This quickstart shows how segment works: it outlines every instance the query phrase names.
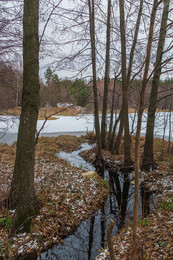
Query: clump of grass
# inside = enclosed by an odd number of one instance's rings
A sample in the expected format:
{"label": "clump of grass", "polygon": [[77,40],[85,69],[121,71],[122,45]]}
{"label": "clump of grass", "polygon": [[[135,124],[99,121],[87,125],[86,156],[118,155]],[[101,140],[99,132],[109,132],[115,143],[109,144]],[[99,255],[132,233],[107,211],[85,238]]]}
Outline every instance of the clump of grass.
{"label": "clump of grass", "polygon": [[88,142],[92,144],[96,142],[96,134],[95,136],[94,132],[88,132],[86,135],[86,140],[87,138]]}
{"label": "clump of grass", "polygon": [[13,226],[11,217],[7,216],[3,216],[5,217],[0,218],[0,227],[1,225],[4,229],[5,230],[9,229],[8,228]]}
{"label": "clump of grass", "polygon": [[97,185],[101,187],[103,187],[108,188],[109,186],[108,182],[104,179],[100,178],[99,177]]}
{"label": "clump of grass", "polygon": [[146,226],[147,222],[148,224],[148,220],[149,219],[145,218],[141,220],[140,219],[140,223],[143,227]]}

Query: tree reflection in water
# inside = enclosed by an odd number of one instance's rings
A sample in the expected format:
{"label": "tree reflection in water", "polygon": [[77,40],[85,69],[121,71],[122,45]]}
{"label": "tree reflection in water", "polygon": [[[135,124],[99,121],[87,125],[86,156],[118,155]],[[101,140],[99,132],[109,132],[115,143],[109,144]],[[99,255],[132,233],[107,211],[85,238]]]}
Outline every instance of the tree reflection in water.
{"label": "tree reflection in water", "polygon": [[[59,244],[50,249],[36,259],[49,259],[56,260],[54,259],[67,260],[93,260],[98,253],[98,249],[105,247],[106,235],[106,231],[109,224],[109,219],[114,219],[115,223],[113,233],[115,236],[129,219],[131,220],[133,216],[133,201],[134,185],[131,185],[127,174],[118,173],[117,171],[114,170],[110,171],[106,171],[102,172],[102,174],[109,184],[110,191],[109,195],[107,199],[100,209],[88,219],[81,224],[73,234],[64,239],[64,245]],[[150,202],[149,204],[150,194],[148,190],[148,193],[144,185],[141,189],[142,203],[139,204],[141,214],[139,215],[145,217],[150,211]],[[74,166],[74,158],[72,162]],[[75,151],[75,157],[77,154]],[[87,161],[85,165],[86,167]]]}

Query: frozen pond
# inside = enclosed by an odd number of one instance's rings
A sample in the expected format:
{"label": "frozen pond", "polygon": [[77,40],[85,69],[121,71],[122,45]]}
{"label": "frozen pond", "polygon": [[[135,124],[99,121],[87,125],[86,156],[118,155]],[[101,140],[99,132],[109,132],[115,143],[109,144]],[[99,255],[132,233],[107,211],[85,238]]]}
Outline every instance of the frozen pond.
{"label": "frozen pond", "polygon": [[[48,120],[45,125],[45,126],[41,132],[40,136],[56,136],[64,134],[80,136],[85,134],[90,131],[94,131],[94,120],[93,115],[89,114],[73,116],[58,116],[56,120]],[[0,116],[0,143],[6,143],[11,144],[17,140],[17,135],[19,123],[19,117],[9,116]],[[155,137],[162,138],[164,132],[165,135],[165,139],[169,139],[168,138],[170,134],[173,138],[173,112],[170,113],[166,112],[157,112],[156,115],[155,128],[154,133]],[[134,134],[136,130],[136,126],[137,118],[133,112],[129,116],[130,127],[130,131]],[[146,129],[146,125],[147,115],[145,112],[143,115],[143,120],[141,132],[141,135],[145,135]],[[37,131],[40,130],[45,120],[38,120],[37,127]],[[109,124],[109,114],[107,120]],[[133,124],[133,129],[131,128]],[[131,123],[134,122],[134,124]]]}

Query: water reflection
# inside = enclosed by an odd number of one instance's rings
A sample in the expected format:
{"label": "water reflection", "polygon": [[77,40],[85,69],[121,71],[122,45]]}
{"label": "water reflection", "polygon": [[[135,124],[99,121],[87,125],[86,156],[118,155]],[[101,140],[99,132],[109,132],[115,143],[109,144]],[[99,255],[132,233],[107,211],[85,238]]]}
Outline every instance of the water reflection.
{"label": "water reflection", "polygon": [[126,213],[127,209],[128,199],[133,199],[133,198],[129,196],[129,194],[130,182],[127,174],[124,174],[123,189],[121,200],[120,207],[120,214],[119,229],[120,229],[124,226],[125,222]]}
{"label": "water reflection", "polygon": [[104,204],[101,209],[101,224],[100,222],[101,230],[101,247],[104,248],[105,246],[105,240],[106,242],[105,233],[105,215]]}
{"label": "water reflection", "polygon": [[[109,183],[110,191],[109,195],[107,199],[100,209],[89,219],[81,223],[81,224],[73,234],[64,239],[64,244],[62,245],[60,244],[56,246],[39,256],[38,259],[52,259],[68,260],[72,259],[77,260],[93,260],[98,253],[98,249],[105,247],[106,235],[106,231],[109,224],[109,219],[114,219],[115,223],[113,234],[116,235],[119,231],[127,221],[132,219],[133,213],[133,201],[134,185],[131,185],[129,179],[128,174],[124,174],[120,173],[115,170],[109,171],[104,171],[104,176]],[[141,190],[142,201],[139,206],[140,210],[140,216],[146,216],[149,212],[150,204],[149,202],[150,196],[148,191],[148,194],[144,186]],[[62,158],[70,160],[74,166],[75,160],[79,165],[80,158],[79,154],[81,150],[70,154],[64,153]],[[82,167],[89,170],[93,170],[93,166],[87,162],[82,161]],[[89,149],[86,144],[82,146],[82,150]]]}
{"label": "water reflection", "polygon": [[90,225],[89,240],[88,256],[88,260],[92,259],[91,258],[91,253],[93,245],[93,236],[94,236],[93,232],[94,230],[95,216],[92,216],[91,218]]}
{"label": "water reflection", "polygon": [[142,184],[141,187],[141,193],[142,209],[142,218],[146,218],[149,213],[150,215],[150,199],[152,194],[150,190],[149,192],[149,189],[144,185],[146,184]]}

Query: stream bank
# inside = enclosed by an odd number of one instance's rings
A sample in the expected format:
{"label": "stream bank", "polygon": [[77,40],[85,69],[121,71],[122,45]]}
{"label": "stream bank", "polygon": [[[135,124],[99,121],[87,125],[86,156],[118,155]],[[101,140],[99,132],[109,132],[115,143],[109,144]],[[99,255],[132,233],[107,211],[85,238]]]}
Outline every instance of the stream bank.
{"label": "stream bank", "polygon": [[[105,248],[107,238],[106,237],[106,231],[109,224],[109,219],[114,219],[115,225],[113,231],[114,236],[121,230],[125,223],[131,222],[133,215],[133,205],[134,183],[132,184],[128,174],[123,174],[115,170],[110,171],[104,170],[104,176],[105,180],[109,185],[110,192],[108,197],[106,201],[102,204],[101,208],[97,211],[88,219],[80,224],[76,231],[65,239],[63,241],[63,245],[61,244],[50,249],[39,256],[37,260],[56,259],[64,260],[71,259],[77,260],[75,259],[93,260],[98,254],[98,250],[101,248]],[[68,161],[73,166],[79,167],[91,171],[95,170],[95,168],[91,163],[84,160],[80,155],[85,154],[85,152],[93,148],[90,144],[89,145],[86,143],[82,144],[80,149],[71,153],[61,152],[56,155]],[[140,219],[144,214],[148,214],[153,207],[154,207],[152,202],[157,199],[148,191],[143,187],[140,192],[140,196],[139,215]],[[92,152],[89,152],[91,158],[92,156]]]}

